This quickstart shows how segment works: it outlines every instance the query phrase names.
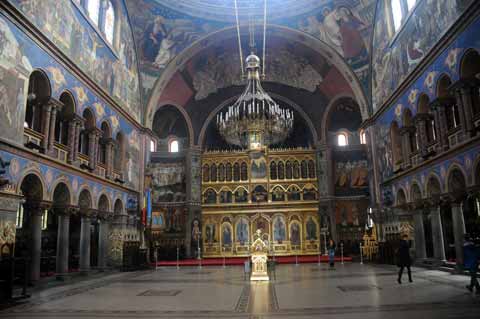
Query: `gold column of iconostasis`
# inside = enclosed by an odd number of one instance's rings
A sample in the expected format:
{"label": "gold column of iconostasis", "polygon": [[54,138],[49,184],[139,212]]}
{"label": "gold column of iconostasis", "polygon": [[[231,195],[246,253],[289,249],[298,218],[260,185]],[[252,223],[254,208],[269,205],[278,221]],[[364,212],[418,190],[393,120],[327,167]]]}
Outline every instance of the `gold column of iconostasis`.
{"label": "gold column of iconostasis", "polygon": [[201,237],[204,257],[221,257],[248,256],[255,232],[260,228],[269,245],[269,254],[282,256],[295,255],[314,255],[319,253],[321,236],[318,214],[318,193],[315,169],[315,152],[311,149],[291,149],[273,150],[265,149],[261,151],[206,152],[202,156],[202,208]]}

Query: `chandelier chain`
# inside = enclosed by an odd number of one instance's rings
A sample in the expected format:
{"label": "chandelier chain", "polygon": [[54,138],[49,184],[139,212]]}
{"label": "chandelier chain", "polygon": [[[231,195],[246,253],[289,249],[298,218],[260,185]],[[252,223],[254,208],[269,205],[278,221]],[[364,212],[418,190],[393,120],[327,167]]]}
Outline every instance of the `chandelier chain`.
{"label": "chandelier chain", "polygon": [[264,10],[263,36],[263,57],[262,62],[263,60],[262,67],[262,78],[265,79],[266,73],[266,29],[267,9],[267,0],[264,0]]}
{"label": "chandelier chain", "polygon": [[238,11],[237,0],[234,0],[235,11],[236,19],[237,36],[238,40],[239,54],[240,60],[241,74],[242,80],[244,77],[244,72],[243,57],[241,41],[240,32],[240,28]]}

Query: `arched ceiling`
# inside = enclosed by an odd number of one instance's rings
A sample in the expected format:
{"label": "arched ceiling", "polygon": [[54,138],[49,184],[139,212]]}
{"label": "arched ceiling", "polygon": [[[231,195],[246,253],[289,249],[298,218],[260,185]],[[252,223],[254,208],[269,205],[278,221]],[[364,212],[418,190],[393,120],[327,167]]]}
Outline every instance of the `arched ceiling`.
{"label": "arched ceiling", "polygon": [[[182,72],[187,68],[186,63],[203,49],[236,36],[233,1],[219,0],[126,0],[135,39],[141,74],[143,96],[146,106],[145,125],[150,127],[154,111],[158,106],[160,97],[165,95],[166,88],[178,75],[178,71]],[[354,98],[359,102],[362,112],[362,117],[366,118],[367,100],[369,93],[369,71],[371,30],[375,10],[376,0],[268,0],[268,27],[267,44],[273,36],[279,36],[293,43],[302,43],[316,51],[318,56],[334,66],[349,84]],[[308,91],[312,92],[319,81],[317,71],[302,67],[301,61],[297,66],[298,76],[289,79]],[[247,13],[249,6],[254,6],[254,11],[262,12],[263,0],[237,0],[240,12],[241,32],[246,36]],[[195,96],[199,99],[212,91],[213,85],[211,89],[205,88]],[[227,66],[237,72],[238,59],[231,59],[231,64]],[[284,50],[281,53],[284,60],[290,52]],[[281,74],[277,74],[277,82],[290,85],[281,81]],[[231,41],[231,47],[237,49],[236,41]],[[292,58],[300,61],[302,57],[297,55]],[[260,17],[256,23],[262,23]],[[223,58],[229,60],[224,53]]]}

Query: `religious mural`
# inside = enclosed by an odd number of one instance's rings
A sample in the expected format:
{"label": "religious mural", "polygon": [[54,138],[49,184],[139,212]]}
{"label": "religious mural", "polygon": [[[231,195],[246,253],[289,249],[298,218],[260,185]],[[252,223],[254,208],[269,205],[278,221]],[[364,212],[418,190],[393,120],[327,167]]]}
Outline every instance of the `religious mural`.
{"label": "religious mural", "polygon": [[163,202],[184,202],[186,198],[185,167],[184,163],[150,163],[147,168],[146,173],[147,175],[151,175],[152,181],[152,203]]}
{"label": "religious mural", "polygon": [[386,109],[378,119],[373,129],[375,144],[376,160],[378,171],[381,175],[382,181],[389,179],[393,174],[394,165],[393,160],[390,128],[393,121],[397,121],[400,128],[402,124],[403,113],[408,110],[415,116],[417,109],[418,100],[422,93],[426,94],[431,102],[437,98],[436,93],[437,82],[442,74],[447,74],[454,83],[460,79],[460,62],[464,53],[470,48],[480,51],[480,45],[476,38],[476,34],[480,27],[480,19],[477,19],[469,26],[431,63],[421,75],[406,88],[403,94]]}
{"label": "religious mural", "polygon": [[[147,101],[156,81],[173,58],[196,42],[215,31],[234,26],[235,22],[233,7],[228,3],[201,5],[189,2],[183,4],[150,0],[127,2],[133,25],[139,56],[144,96]],[[308,5],[302,2],[301,9],[289,10],[284,2],[270,5],[268,20],[271,24],[285,26],[304,32],[326,43],[336,50],[353,69],[367,92],[370,84],[368,63],[370,59],[369,45],[376,0],[361,0],[339,1],[323,0],[313,1]],[[308,60],[292,55],[290,50],[274,50],[275,54],[267,57],[267,76],[272,80],[313,91],[322,79]],[[212,58],[199,61],[197,68],[201,71],[193,81],[196,92],[195,98],[199,100],[218,89],[217,84],[223,87],[236,84],[240,81],[238,75],[240,71],[237,63],[222,63],[223,60],[232,60],[232,55],[225,52],[215,52]],[[217,8],[201,14],[208,6]],[[297,3],[292,2],[287,6],[296,7]],[[178,12],[180,7],[187,14]],[[234,57],[238,58],[238,53],[233,51]],[[206,40],[203,46],[210,44]],[[230,65],[226,68],[221,66]],[[225,11],[223,15],[218,14]]]}
{"label": "religious mural", "polygon": [[75,64],[107,92],[137,121],[141,122],[141,105],[139,89],[139,81],[133,37],[123,1],[119,2],[120,13],[117,17],[120,27],[118,48],[114,48],[114,45],[108,45],[81,12],[81,8],[69,0],[10,0],[31,22],[61,50],[73,60]]}
{"label": "religious mural", "polygon": [[335,177],[335,193],[337,196],[354,195],[360,195],[365,194],[368,190],[368,165],[366,153],[363,151],[340,151],[334,153],[335,163],[334,175]]}
{"label": "religious mural", "polygon": [[372,67],[372,102],[374,111],[379,108],[419,63],[428,54],[431,49],[474,0],[425,0],[419,2],[403,28],[394,36],[389,33],[387,14],[388,10],[385,6],[385,1],[379,1],[377,11],[386,13],[378,16],[382,18],[376,21],[373,40]]}
{"label": "religious mural", "polygon": [[273,218],[273,240],[279,243],[281,243],[286,240],[286,225],[284,216],[280,215],[278,215]]}
{"label": "religious mural", "polygon": [[22,32],[0,14],[0,35],[6,35],[0,37],[0,77],[3,71],[3,79],[0,83],[0,91],[3,90],[8,93],[0,96],[0,105],[5,112],[0,112],[0,118],[5,117],[5,123],[13,124],[0,127],[2,137],[19,144],[23,144],[23,125],[28,87],[28,77],[34,69],[40,69],[44,71],[50,80],[52,97],[57,98],[66,90],[72,92],[76,102],[76,113],[80,116],[88,106],[95,114],[96,126],[100,128],[102,121],[107,121],[112,129],[112,136],[116,136],[119,131],[123,132],[127,136],[126,163],[127,169],[125,182],[127,187],[138,189],[140,169],[139,167],[141,150],[140,136],[132,124],[122,117],[118,116],[117,112],[94,94],[69,72],[35,44]]}

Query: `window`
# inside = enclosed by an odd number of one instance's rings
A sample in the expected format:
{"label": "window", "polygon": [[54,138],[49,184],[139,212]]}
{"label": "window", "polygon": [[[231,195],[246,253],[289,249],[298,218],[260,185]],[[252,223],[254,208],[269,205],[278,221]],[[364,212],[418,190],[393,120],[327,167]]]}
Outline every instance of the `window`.
{"label": "window", "polygon": [[367,145],[366,139],[366,135],[365,131],[362,130],[360,133],[360,143],[365,145],[366,143]]}
{"label": "window", "polygon": [[23,224],[24,216],[24,209],[23,204],[19,204],[17,212],[16,221],[16,228],[18,229],[22,228]]}
{"label": "window", "polygon": [[341,146],[347,146],[348,142],[347,144],[347,136],[343,133],[337,135],[338,145]]}
{"label": "window", "polygon": [[172,153],[178,153],[179,151],[179,141],[176,139],[172,139],[169,143],[169,152]]}
{"label": "window", "polygon": [[400,27],[402,23],[403,13],[402,14],[401,0],[392,0],[391,3],[392,14],[393,20],[394,30],[397,31]]}
{"label": "window", "polygon": [[154,140],[150,140],[150,152],[155,152],[156,150],[156,144]]}
{"label": "window", "polygon": [[415,5],[416,4],[416,0],[407,0],[407,5],[408,11],[411,11]]}
{"label": "window", "polygon": [[42,225],[41,229],[43,230],[46,230],[48,227],[48,211],[49,210],[45,209],[42,216]]}
{"label": "window", "polygon": [[87,7],[87,11],[89,16],[96,26],[98,26],[99,21],[100,7],[100,0],[88,0]]}
{"label": "window", "polygon": [[111,2],[112,1],[108,1],[107,6],[107,8],[105,12],[104,29],[105,34],[108,42],[113,43],[114,38],[115,20],[115,15],[114,8]]}

